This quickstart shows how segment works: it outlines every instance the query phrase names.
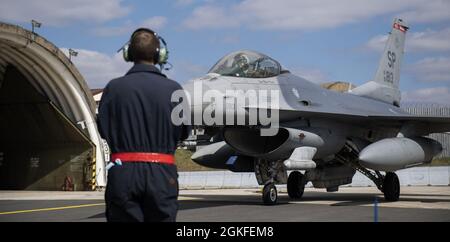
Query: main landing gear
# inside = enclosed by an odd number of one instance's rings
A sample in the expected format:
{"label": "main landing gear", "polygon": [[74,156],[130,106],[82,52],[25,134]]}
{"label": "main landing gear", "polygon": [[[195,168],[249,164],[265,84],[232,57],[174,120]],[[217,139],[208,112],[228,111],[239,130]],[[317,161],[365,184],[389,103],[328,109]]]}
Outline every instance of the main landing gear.
{"label": "main landing gear", "polygon": [[291,172],[288,178],[287,184],[287,188],[288,194],[291,199],[300,199],[303,195],[306,182],[306,180],[304,176],[301,172],[297,171],[292,171],[294,172]]}
{"label": "main landing gear", "polygon": [[381,192],[383,192],[385,200],[391,202],[398,201],[400,196],[400,183],[397,175],[393,172],[388,172],[384,175],[382,175],[379,171],[375,171],[373,172],[365,168],[360,167],[360,168],[356,169],[373,181],[377,187]]}
{"label": "main landing gear", "polygon": [[400,192],[400,185],[398,177],[395,173],[391,172],[388,172],[385,176],[383,181],[382,190],[383,194],[384,192],[384,196],[387,201],[397,201],[399,200]]}
{"label": "main landing gear", "polygon": [[384,193],[385,200],[391,202],[399,200],[400,194],[400,185],[398,177],[394,172],[388,172],[384,175],[377,171],[373,171],[366,168],[360,165],[358,161],[358,150],[351,144],[347,143],[343,149],[336,157],[339,161],[354,168],[361,173],[367,177],[372,180],[379,190]]}

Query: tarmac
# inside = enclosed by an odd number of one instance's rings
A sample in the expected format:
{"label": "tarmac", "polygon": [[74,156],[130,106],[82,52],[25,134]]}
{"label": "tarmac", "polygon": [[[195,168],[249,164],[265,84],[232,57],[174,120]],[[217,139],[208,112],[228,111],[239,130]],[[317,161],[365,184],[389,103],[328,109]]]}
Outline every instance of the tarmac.
{"label": "tarmac", "polygon": [[[338,192],[328,193],[321,189],[306,188],[302,199],[297,201],[290,200],[284,188],[280,188],[278,204],[273,206],[262,205],[260,189],[185,190],[180,191],[179,202],[180,206],[177,218],[179,222],[279,222],[322,221],[356,222],[361,221],[369,222],[378,221],[403,221],[407,222],[422,221],[450,221],[450,186],[429,186],[417,187],[402,187],[402,194],[398,202],[385,202],[383,196],[375,187],[342,187]],[[106,221],[104,213],[105,207],[103,198],[104,192],[54,192],[32,191],[0,191],[0,222],[102,222]]]}

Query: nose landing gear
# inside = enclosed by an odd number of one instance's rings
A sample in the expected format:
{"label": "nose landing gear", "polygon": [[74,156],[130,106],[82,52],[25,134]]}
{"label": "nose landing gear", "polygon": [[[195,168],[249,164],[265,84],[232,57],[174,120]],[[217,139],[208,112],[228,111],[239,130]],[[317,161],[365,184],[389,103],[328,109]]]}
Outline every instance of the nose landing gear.
{"label": "nose landing gear", "polygon": [[262,196],[263,203],[266,205],[273,205],[277,203],[278,197],[278,193],[275,184],[286,184],[287,178],[287,173],[282,161],[269,161],[262,159],[255,159],[255,174],[259,185],[264,185]]}
{"label": "nose landing gear", "polygon": [[265,205],[272,205],[276,204],[278,199],[278,195],[276,187],[274,183],[269,183],[265,185],[263,189],[263,201]]}

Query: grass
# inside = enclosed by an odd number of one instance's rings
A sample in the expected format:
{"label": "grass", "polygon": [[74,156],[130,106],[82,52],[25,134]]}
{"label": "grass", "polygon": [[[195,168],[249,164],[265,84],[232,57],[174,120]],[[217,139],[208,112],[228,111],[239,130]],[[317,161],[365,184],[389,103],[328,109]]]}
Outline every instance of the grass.
{"label": "grass", "polygon": [[190,158],[192,154],[192,152],[188,150],[178,149],[177,150],[175,154],[175,158],[177,166],[179,172],[188,171],[213,171],[217,169],[208,168],[200,165],[199,165],[191,160]]}
{"label": "grass", "polygon": [[431,164],[428,165],[431,166],[450,166],[450,157],[446,157],[448,158],[438,158],[433,160]]}

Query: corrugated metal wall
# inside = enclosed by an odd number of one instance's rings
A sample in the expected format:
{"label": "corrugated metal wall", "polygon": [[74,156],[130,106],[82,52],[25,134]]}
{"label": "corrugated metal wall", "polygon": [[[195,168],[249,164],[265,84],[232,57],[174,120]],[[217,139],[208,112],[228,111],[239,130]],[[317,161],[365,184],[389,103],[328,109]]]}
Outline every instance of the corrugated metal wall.
{"label": "corrugated metal wall", "polygon": [[[418,115],[429,116],[435,116],[450,117],[450,105],[428,104],[406,104],[401,107],[406,111],[412,114]],[[450,157],[450,133],[440,133],[438,134],[432,134],[428,136],[438,141],[442,144],[444,149],[442,153],[438,156],[439,158],[446,157]]]}

